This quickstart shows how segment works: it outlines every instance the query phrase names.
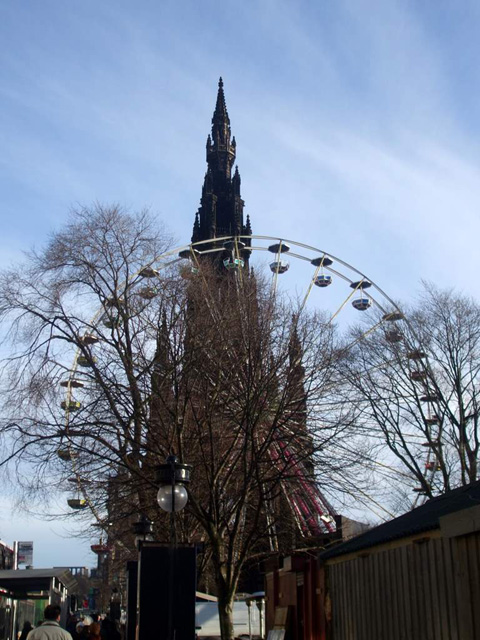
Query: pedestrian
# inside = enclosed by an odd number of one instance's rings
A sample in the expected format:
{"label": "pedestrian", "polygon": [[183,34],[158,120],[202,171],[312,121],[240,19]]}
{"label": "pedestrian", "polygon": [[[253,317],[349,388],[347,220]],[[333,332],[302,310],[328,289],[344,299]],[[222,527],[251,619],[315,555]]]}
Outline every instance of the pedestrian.
{"label": "pedestrian", "polygon": [[102,622],[101,631],[101,636],[102,640],[121,640],[121,635],[116,626],[114,621],[110,619],[107,615]]}
{"label": "pedestrian", "polygon": [[100,623],[96,622],[94,622],[89,626],[89,631],[88,640],[101,640],[101,627]]}
{"label": "pedestrian", "polygon": [[29,633],[33,628],[32,623],[31,625],[30,621],[25,621],[23,626],[22,631],[19,637],[19,640],[26,640],[27,636]]}
{"label": "pedestrian", "polygon": [[76,635],[76,627],[77,619],[71,612],[68,617],[66,625],[66,629],[72,636],[74,640],[76,640],[75,633]]}
{"label": "pedestrian", "polygon": [[72,640],[71,634],[62,628],[59,623],[60,619],[61,610],[58,605],[47,605],[44,611],[44,622],[39,626],[28,633],[28,640]]}
{"label": "pedestrian", "polygon": [[71,634],[73,638],[73,640],[80,640],[84,626],[83,622],[79,621],[76,625],[75,627],[75,631]]}
{"label": "pedestrian", "polygon": [[77,625],[76,629],[78,636],[78,640],[88,640],[90,633],[90,624],[86,624],[82,622]]}

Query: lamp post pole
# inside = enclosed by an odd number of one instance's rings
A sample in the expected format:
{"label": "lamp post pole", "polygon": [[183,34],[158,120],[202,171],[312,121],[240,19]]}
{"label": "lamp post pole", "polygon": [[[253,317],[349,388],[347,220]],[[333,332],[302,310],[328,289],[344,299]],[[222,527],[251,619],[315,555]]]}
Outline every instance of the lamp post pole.
{"label": "lamp post pole", "polygon": [[166,464],[160,465],[156,468],[156,481],[160,485],[157,497],[158,504],[162,509],[170,514],[170,531],[169,564],[168,615],[168,640],[175,640],[174,610],[173,612],[175,585],[175,561],[177,542],[175,519],[175,513],[183,509],[188,501],[188,495],[185,485],[190,482],[190,476],[191,466],[179,463],[175,455],[169,455],[166,460]]}
{"label": "lamp post pole", "polygon": [[167,461],[170,465],[171,487],[171,500],[170,523],[170,540],[172,548],[176,548],[177,544],[176,530],[175,523],[175,489],[176,471],[175,467],[176,463],[176,459],[175,456],[168,456]]}
{"label": "lamp post pole", "polygon": [[138,552],[137,560],[127,562],[127,610],[126,633],[126,640],[135,640],[138,620],[139,596],[139,571],[140,565],[139,561],[142,548],[145,542],[153,540],[153,522],[143,513],[138,515],[138,520],[132,524],[132,531],[135,536],[135,545]]}

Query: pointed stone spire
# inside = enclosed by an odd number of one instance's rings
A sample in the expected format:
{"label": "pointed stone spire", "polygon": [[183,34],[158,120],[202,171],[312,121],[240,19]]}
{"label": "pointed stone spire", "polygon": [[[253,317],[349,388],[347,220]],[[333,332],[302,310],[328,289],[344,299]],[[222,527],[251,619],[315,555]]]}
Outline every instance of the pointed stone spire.
{"label": "pointed stone spire", "polygon": [[170,360],[169,348],[170,342],[169,330],[168,329],[166,312],[163,309],[162,316],[162,320],[157,335],[157,344],[154,359],[154,372],[157,374],[164,373],[168,367]]}
{"label": "pointed stone spire", "polygon": [[222,78],[220,78],[218,88],[217,99],[214,113],[212,119],[212,129],[211,138],[214,145],[210,145],[207,139],[207,161],[212,168],[215,166],[220,170],[225,171],[230,178],[231,168],[235,159],[235,149],[236,143],[232,143],[231,137],[230,120],[227,111]]}
{"label": "pointed stone spire", "polygon": [[175,407],[172,379],[172,363],[170,355],[171,337],[166,311],[162,309],[161,319],[157,327],[156,349],[152,363],[151,382],[150,411],[146,435],[146,448],[147,454],[145,462],[149,466],[155,464],[154,452],[158,450],[158,432],[165,432],[170,428],[171,415]]}
{"label": "pointed stone spire", "polygon": [[291,395],[290,405],[291,419],[296,423],[297,427],[303,430],[306,429],[306,419],[307,413],[306,396],[304,384],[305,380],[305,369],[302,362],[303,358],[303,348],[298,329],[299,316],[293,313],[290,338],[288,347],[289,365],[288,383]]}
{"label": "pointed stone spire", "polygon": [[241,178],[238,170],[238,166],[236,166],[234,175],[232,179],[232,182],[234,194],[240,196]]}
{"label": "pointed stone spire", "polygon": [[200,238],[200,226],[199,213],[197,210],[195,217],[195,222],[194,222],[192,238],[192,242],[197,242]]}
{"label": "pointed stone spire", "polygon": [[298,316],[293,313],[292,320],[292,329],[289,342],[289,358],[291,366],[296,369],[295,373],[303,378],[303,374],[304,372],[302,364],[303,350],[298,331]]}
{"label": "pointed stone spire", "polygon": [[[241,197],[241,178],[237,167],[233,173],[236,154],[236,143],[235,138],[231,136],[230,121],[226,105],[223,82],[220,77],[215,108],[212,119],[212,130],[207,139],[206,148],[207,170],[202,190],[200,206],[194,223],[192,241],[206,240],[216,237],[228,235],[251,235],[252,231],[249,219],[245,227],[243,214],[244,202]],[[248,254],[246,250],[245,259],[248,263]],[[247,247],[251,244],[247,241]]]}
{"label": "pointed stone spire", "polygon": [[222,126],[227,125],[229,129],[230,121],[227,110],[223,86],[223,81],[221,76],[218,85],[218,89],[216,105],[214,113],[212,119],[212,132],[216,125]]}

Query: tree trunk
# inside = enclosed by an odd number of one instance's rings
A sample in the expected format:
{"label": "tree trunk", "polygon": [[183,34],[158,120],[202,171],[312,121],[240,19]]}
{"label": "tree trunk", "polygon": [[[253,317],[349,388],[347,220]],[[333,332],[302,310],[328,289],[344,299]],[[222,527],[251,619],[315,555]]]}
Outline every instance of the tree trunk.
{"label": "tree trunk", "polygon": [[227,596],[219,595],[218,600],[218,608],[220,628],[221,636],[222,640],[234,640],[233,615],[233,597]]}

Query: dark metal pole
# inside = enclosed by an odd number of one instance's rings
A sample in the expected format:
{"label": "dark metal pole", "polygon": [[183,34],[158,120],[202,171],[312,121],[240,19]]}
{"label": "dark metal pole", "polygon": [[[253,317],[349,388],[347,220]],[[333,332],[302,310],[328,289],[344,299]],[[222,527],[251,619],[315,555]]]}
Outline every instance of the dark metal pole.
{"label": "dark metal pole", "polygon": [[172,505],[172,509],[170,517],[170,531],[171,543],[173,547],[176,547],[177,542],[176,538],[175,517],[175,493],[176,471],[176,466],[175,459],[172,459],[171,464],[171,491]]}
{"label": "dark metal pole", "polygon": [[169,584],[168,607],[168,640],[175,640],[175,634],[173,616],[174,593],[175,587],[175,578],[174,574],[175,570],[175,554],[176,542],[175,519],[175,485],[176,473],[175,458],[172,457],[170,462],[171,466],[171,499],[170,528],[169,562]]}
{"label": "dark metal pole", "polygon": [[[183,463],[179,463],[175,455],[172,454],[167,457],[165,464],[156,466],[156,480],[160,486],[158,500],[160,507],[166,511],[170,511],[170,543],[168,549],[168,568],[169,576],[167,582],[169,594],[167,598],[168,614],[167,612],[168,622],[168,640],[175,640],[177,623],[181,628],[184,621],[180,617],[176,618],[176,608],[174,600],[178,595],[176,570],[176,566],[179,562],[178,557],[179,550],[177,547],[177,536],[175,516],[176,508],[176,496],[177,482],[183,490],[184,484],[189,484],[190,476],[191,466]],[[183,499],[178,503],[181,509],[184,505]],[[171,500],[169,505],[167,498],[169,490]]]}

